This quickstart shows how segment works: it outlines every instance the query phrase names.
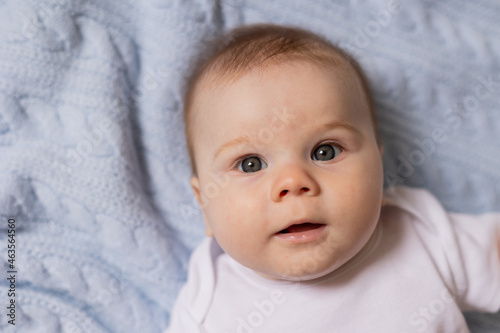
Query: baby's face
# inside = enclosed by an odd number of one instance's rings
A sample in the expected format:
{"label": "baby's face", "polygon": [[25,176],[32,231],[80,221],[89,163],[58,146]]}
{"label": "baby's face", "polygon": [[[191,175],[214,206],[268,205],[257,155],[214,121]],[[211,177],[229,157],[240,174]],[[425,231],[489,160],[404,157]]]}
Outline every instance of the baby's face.
{"label": "baby's face", "polygon": [[383,178],[381,155],[365,98],[360,83],[351,70],[340,80],[327,70],[305,63],[296,62],[252,72],[230,83],[216,86],[203,83],[194,101],[193,127],[195,154],[198,175],[191,182],[202,208],[208,235],[213,234],[224,251],[234,259],[265,277],[277,279],[311,279],[331,272],[352,258],[366,243],[375,229],[381,209]]}

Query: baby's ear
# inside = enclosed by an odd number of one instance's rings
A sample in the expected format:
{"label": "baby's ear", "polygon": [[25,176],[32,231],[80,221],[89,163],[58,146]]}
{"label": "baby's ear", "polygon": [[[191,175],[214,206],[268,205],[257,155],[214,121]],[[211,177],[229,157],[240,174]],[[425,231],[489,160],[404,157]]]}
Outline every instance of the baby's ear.
{"label": "baby's ear", "polygon": [[210,226],[205,222],[205,235],[209,237],[213,237],[214,236]]}
{"label": "baby's ear", "polygon": [[208,225],[203,206],[201,199],[200,188],[199,181],[198,177],[194,176],[190,178],[190,183],[192,188],[195,194],[197,200],[201,208],[202,213],[205,224],[205,234],[210,237],[212,237],[213,233],[210,226]]}
{"label": "baby's ear", "polygon": [[190,184],[193,190],[197,200],[200,206],[202,206],[200,191],[199,185],[199,181],[198,177],[194,176],[190,178]]}

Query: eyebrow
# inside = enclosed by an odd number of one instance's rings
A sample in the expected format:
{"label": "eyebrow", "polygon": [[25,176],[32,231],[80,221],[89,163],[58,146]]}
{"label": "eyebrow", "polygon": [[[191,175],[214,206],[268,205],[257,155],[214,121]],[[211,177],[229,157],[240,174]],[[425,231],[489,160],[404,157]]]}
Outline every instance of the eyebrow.
{"label": "eyebrow", "polygon": [[250,140],[246,136],[242,136],[231,140],[220,146],[214,154],[213,159],[214,161],[220,153],[225,150],[227,150],[235,146],[243,144],[249,144]]}
{"label": "eyebrow", "polygon": [[[219,147],[212,157],[214,161],[222,151],[227,150],[235,146],[243,144],[248,144],[251,142],[247,136],[240,136],[225,143]],[[344,121],[332,121],[334,122],[329,122],[325,124],[320,127],[319,131],[330,130],[338,128],[342,128],[351,132],[361,135],[360,131],[359,131],[353,126],[349,123]]]}
{"label": "eyebrow", "polygon": [[321,130],[329,130],[337,128],[342,128],[344,129],[355,133],[361,135],[361,132],[348,122],[342,121],[334,121],[324,124],[321,128]]}

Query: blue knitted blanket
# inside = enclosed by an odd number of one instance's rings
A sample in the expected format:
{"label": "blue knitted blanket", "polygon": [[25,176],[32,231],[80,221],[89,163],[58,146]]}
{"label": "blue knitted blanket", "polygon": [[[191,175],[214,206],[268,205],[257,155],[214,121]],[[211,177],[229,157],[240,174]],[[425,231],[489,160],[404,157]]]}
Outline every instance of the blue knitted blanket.
{"label": "blue knitted blanket", "polygon": [[[186,276],[188,257],[203,236],[202,217],[188,182],[190,173],[182,122],[182,99],[187,74],[205,42],[238,25],[265,22],[301,26],[322,35],[350,51],[364,67],[372,84],[381,136],[385,147],[385,185],[423,186],[435,194],[450,211],[473,213],[500,210],[500,2],[493,0],[443,0],[439,1],[359,0],[291,0],[248,1],[242,0],[24,0],[12,1],[0,0],[0,261],[2,265],[0,284],[0,332],[160,332],[168,325],[170,309]],[[498,332],[500,316],[470,315],[468,319],[473,332]],[[15,255],[9,259],[7,246],[15,241]],[[14,273],[14,283],[8,279]]]}

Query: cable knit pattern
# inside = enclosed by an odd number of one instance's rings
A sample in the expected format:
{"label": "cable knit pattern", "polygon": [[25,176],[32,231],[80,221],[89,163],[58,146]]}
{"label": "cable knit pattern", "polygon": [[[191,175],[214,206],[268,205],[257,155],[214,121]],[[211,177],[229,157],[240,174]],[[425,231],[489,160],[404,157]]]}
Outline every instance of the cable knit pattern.
{"label": "cable knit pattern", "polygon": [[[161,332],[168,324],[169,312],[186,275],[188,257],[203,235],[202,217],[189,186],[189,167],[182,122],[182,98],[187,74],[206,41],[237,25],[264,22],[297,25],[319,33],[349,50],[366,69],[373,90],[385,153],[385,184],[426,187],[434,193],[450,211],[477,213],[500,209],[500,3],[494,0],[399,1],[395,0],[318,1],[170,0],[123,1],[103,0],[0,0],[0,258],[4,272],[0,281],[0,332]],[[7,218],[16,218],[16,327],[7,323]],[[477,314],[468,318],[475,333],[498,330],[500,318],[484,320]]]}

